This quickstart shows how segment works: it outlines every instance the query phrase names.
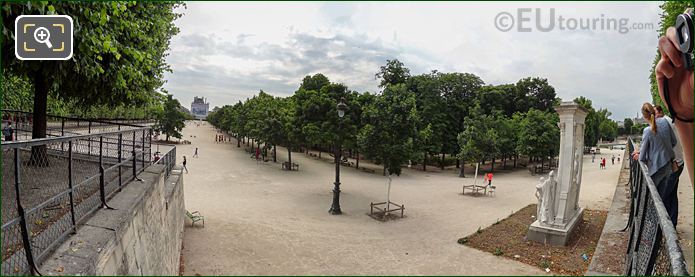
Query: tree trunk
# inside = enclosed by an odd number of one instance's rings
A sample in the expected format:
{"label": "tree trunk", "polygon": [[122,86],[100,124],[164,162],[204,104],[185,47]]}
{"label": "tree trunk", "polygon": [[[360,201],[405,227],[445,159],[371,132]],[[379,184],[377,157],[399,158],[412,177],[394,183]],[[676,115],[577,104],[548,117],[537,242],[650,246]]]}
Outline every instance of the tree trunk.
{"label": "tree trunk", "polygon": [[518,155],[515,155],[514,158],[514,168],[518,167],[517,166],[517,163]]}
{"label": "tree trunk", "polygon": [[319,146],[318,150],[319,149],[318,157],[321,158],[321,149]]}
{"label": "tree trunk", "polygon": [[464,173],[465,162],[462,162],[460,168],[459,178],[460,177],[465,178],[465,171]]}
{"label": "tree trunk", "polygon": [[445,153],[442,153],[440,164],[441,171],[442,170],[444,170],[444,163],[445,157]]}
{"label": "tree trunk", "polygon": [[359,162],[360,160],[359,153],[356,149],[355,155],[356,153],[356,169],[359,169]]}
{"label": "tree trunk", "polygon": [[290,165],[290,167],[292,162],[291,157],[291,148],[289,147],[287,147],[288,153],[288,162]]}
{"label": "tree trunk", "polygon": [[277,163],[277,159],[276,155],[277,157],[276,147],[277,146],[273,145],[273,162],[276,163]]}
{"label": "tree trunk", "polygon": [[491,172],[494,172],[495,159],[493,156],[491,163]]}
{"label": "tree trunk", "polygon": [[457,158],[456,161],[456,168],[460,168],[460,159]]}
{"label": "tree trunk", "polygon": [[424,154],[423,165],[423,171],[426,171],[427,159],[427,153],[425,150]]}
{"label": "tree trunk", "polygon": [[503,161],[503,169],[506,169],[507,158],[504,158]]}
{"label": "tree trunk", "polygon": [[[47,108],[48,84],[44,75],[37,72],[34,76],[34,101],[32,121],[32,139],[45,138],[46,136],[47,122]],[[46,145],[39,145],[37,146],[33,146],[31,150],[31,155],[29,163],[30,165],[42,167],[49,165],[47,156],[46,155]]]}

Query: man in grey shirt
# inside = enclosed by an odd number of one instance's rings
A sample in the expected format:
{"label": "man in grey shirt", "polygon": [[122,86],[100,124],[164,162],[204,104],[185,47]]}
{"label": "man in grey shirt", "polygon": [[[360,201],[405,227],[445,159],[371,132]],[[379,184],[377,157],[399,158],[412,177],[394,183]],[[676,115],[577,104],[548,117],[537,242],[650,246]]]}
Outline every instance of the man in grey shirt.
{"label": "man in grey shirt", "polygon": [[664,193],[662,199],[669,214],[674,227],[677,225],[678,209],[678,200],[677,196],[679,180],[681,174],[684,168],[683,150],[680,141],[678,141],[678,131],[673,125],[671,118],[665,115],[661,106],[655,106],[657,118],[662,118],[666,119],[674,133],[676,140],[676,144],[673,148],[674,154],[674,159],[678,165],[678,169],[676,172],[672,172],[667,179]]}

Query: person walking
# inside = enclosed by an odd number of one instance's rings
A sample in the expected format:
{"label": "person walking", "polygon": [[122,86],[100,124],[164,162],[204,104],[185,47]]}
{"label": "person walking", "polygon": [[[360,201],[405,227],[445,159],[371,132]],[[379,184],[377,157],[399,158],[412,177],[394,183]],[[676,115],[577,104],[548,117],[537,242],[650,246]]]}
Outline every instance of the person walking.
{"label": "person walking", "polygon": [[592,153],[592,163],[596,162],[595,161],[595,153]]}
{"label": "person walking", "polygon": [[673,149],[677,143],[674,132],[671,128],[668,121],[663,118],[657,118],[656,113],[656,109],[649,103],[644,103],[641,110],[643,117],[650,125],[644,128],[640,149],[633,152],[633,159],[646,163],[648,168],[648,173],[657,189],[667,211],[674,222],[676,218],[672,217],[675,215],[674,207],[678,205],[678,202],[673,203],[673,196],[670,195],[673,189],[668,181],[670,175],[679,170],[674,170],[674,166],[677,167],[677,161],[674,164],[675,154]]}
{"label": "person walking", "polygon": [[187,163],[186,156],[183,156],[183,164],[182,162],[183,166],[183,169],[187,170],[186,171],[187,174],[188,172],[188,170],[186,166]]}
{"label": "person walking", "polygon": [[198,158],[198,147],[196,147],[195,150],[193,157],[196,158]]}
{"label": "person walking", "polygon": [[606,161],[606,160],[607,159],[603,158],[602,157],[600,167],[601,169],[605,169]]}
{"label": "person walking", "polygon": [[493,173],[489,172],[488,174],[487,172],[486,179],[488,182],[488,186],[491,187],[492,177],[493,179]]}
{"label": "person walking", "polygon": [[12,122],[10,121],[7,126],[3,128],[2,132],[5,139],[5,141],[13,141],[13,136],[14,130],[12,127]]}
{"label": "person walking", "polygon": [[613,155],[611,159],[612,163],[613,166],[615,163],[615,155]]}
{"label": "person walking", "polygon": [[662,106],[655,106],[656,113],[656,117],[666,119],[671,129],[674,132],[676,140],[676,144],[673,148],[675,162],[677,166],[677,170],[671,173],[667,179],[667,183],[664,189],[664,196],[662,198],[674,227],[677,225],[678,211],[678,199],[677,194],[680,176],[684,168],[683,148],[679,140],[679,135],[677,130],[674,126],[670,117],[665,115]]}

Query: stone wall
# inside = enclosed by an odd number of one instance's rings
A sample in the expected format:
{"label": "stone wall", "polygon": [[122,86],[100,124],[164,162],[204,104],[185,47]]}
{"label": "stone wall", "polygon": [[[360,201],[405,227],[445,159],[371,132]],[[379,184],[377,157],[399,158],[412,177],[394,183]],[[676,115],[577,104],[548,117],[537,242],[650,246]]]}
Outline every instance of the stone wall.
{"label": "stone wall", "polygon": [[174,169],[168,179],[164,181],[164,165],[152,165],[138,176],[144,181],[132,181],[106,203],[113,209],[101,209],[77,228],[77,233],[69,237],[38,269],[44,275],[178,275],[180,255],[183,237],[185,213],[183,189],[183,179],[179,168]]}

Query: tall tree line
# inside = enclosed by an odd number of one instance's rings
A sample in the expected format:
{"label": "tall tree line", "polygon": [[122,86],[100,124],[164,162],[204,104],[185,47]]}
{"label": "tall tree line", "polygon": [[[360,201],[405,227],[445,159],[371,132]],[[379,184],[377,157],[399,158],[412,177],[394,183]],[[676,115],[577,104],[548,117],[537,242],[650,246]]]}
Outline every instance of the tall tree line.
{"label": "tall tree line", "polygon": [[[495,162],[503,161],[503,167],[509,162],[517,167],[517,158],[521,155],[540,162],[557,155],[559,146],[558,118],[553,108],[560,100],[546,79],[534,77],[524,78],[513,84],[489,85],[476,75],[468,73],[446,73],[435,71],[413,76],[405,65],[397,60],[388,60],[374,76],[379,80],[380,93],[351,91],[346,85],[332,82],[321,73],[305,77],[294,94],[288,97],[275,97],[261,91],[250,99],[222,107],[209,115],[208,120],[216,127],[235,136],[239,147],[242,143],[273,146],[287,146],[290,159],[292,150],[309,149],[332,153],[340,150],[356,159],[365,158],[383,166],[384,172],[400,174],[402,165],[409,164],[422,165],[423,170],[433,164],[442,168],[455,164],[463,175],[464,164],[491,161],[493,171]],[[342,98],[349,107],[343,118],[338,117],[336,108]],[[609,116],[608,111],[600,110],[601,118]],[[597,125],[600,133],[600,121]]]}

